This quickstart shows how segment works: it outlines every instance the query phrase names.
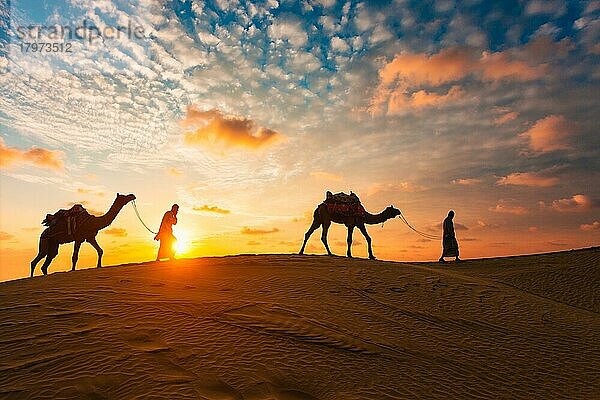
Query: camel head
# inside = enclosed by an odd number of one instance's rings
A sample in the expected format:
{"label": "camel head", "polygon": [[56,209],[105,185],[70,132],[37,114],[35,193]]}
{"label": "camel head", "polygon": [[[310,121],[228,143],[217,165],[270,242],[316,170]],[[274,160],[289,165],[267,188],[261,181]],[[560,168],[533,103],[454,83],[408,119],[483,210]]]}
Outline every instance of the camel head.
{"label": "camel head", "polygon": [[133,194],[124,195],[117,193],[117,195],[114,203],[117,204],[124,206],[125,205],[131,201],[136,199],[136,196]]}
{"label": "camel head", "polygon": [[385,214],[388,218],[389,219],[394,218],[400,215],[401,213],[402,212],[398,209],[397,209],[392,205],[391,205],[384,210]]}

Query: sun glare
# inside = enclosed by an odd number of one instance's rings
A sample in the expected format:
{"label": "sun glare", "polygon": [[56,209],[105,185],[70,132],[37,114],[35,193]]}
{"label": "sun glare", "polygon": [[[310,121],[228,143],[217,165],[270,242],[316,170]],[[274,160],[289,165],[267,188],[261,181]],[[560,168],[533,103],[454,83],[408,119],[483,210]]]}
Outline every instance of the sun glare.
{"label": "sun glare", "polygon": [[185,231],[178,231],[175,235],[177,238],[177,240],[173,245],[175,251],[177,256],[180,256],[186,254],[190,249],[190,235]]}

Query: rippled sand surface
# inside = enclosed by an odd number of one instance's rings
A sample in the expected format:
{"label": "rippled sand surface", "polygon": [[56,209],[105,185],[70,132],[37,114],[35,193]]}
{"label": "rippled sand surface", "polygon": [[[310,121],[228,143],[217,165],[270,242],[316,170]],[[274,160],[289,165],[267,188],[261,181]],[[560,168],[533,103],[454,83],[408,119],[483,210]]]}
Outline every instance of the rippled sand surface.
{"label": "rippled sand surface", "polygon": [[91,269],[0,283],[0,399],[239,399],[262,400],[322,399],[507,398],[513,399],[600,398],[600,248],[550,254],[466,261],[460,264],[396,263],[321,256],[253,255],[182,260]]}

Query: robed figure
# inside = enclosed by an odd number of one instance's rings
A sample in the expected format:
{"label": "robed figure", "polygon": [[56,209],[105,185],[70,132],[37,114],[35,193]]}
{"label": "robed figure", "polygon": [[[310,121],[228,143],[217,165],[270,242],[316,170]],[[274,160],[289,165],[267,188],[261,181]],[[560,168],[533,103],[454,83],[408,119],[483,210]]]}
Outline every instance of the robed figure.
{"label": "robed figure", "polygon": [[442,255],[439,260],[439,262],[445,262],[444,257],[455,257],[456,261],[460,261],[459,256],[459,248],[458,243],[456,239],[454,228],[453,220],[455,213],[451,209],[443,222],[443,251]]}
{"label": "robed figure", "polygon": [[157,257],[157,261],[167,258],[172,260],[175,259],[175,249],[176,239],[173,233],[173,225],[177,224],[177,215],[179,207],[177,204],[174,204],[169,212],[168,210],[164,215],[161,222],[160,228],[154,239],[160,241],[160,245]]}

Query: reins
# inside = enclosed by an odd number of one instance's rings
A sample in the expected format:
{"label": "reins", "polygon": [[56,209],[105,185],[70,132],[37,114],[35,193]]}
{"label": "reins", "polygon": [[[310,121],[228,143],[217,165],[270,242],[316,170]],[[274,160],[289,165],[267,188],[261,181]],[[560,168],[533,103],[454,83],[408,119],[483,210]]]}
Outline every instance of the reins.
{"label": "reins", "polygon": [[133,200],[132,203],[134,209],[137,216],[137,217],[142,224],[150,233],[157,234],[157,232],[152,231],[144,222],[141,217],[138,211],[135,200]]}
{"label": "reins", "polygon": [[400,212],[399,217],[409,228],[418,234],[428,239],[433,240],[438,240],[443,238],[440,236],[422,232],[413,227],[407,220],[402,213],[401,214]]}

